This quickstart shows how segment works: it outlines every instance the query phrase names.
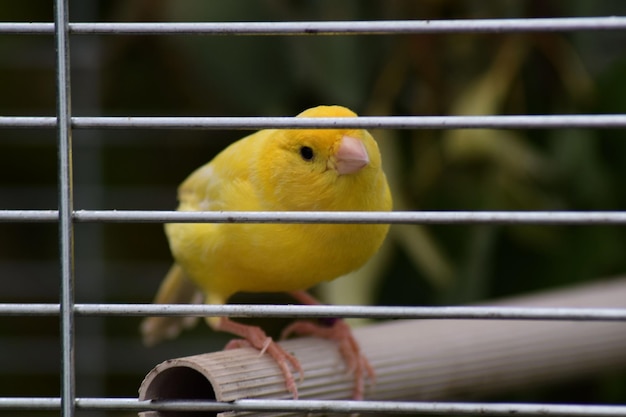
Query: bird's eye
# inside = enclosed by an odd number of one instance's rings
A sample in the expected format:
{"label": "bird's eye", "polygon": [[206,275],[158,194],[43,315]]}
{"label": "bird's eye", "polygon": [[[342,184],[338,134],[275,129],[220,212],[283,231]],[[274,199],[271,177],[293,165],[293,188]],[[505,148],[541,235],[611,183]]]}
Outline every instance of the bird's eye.
{"label": "bird's eye", "polygon": [[302,146],[300,149],[300,154],[303,159],[307,161],[311,161],[313,159],[314,155],[313,149],[310,147],[306,146]]}

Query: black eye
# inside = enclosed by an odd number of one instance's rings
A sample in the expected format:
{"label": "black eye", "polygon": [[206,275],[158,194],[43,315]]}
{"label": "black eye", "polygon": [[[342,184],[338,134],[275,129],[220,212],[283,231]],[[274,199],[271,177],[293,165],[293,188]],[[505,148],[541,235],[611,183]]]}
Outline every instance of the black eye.
{"label": "black eye", "polygon": [[310,147],[306,146],[302,146],[300,149],[300,154],[304,160],[309,161],[311,161],[313,159],[314,155],[313,149]]}

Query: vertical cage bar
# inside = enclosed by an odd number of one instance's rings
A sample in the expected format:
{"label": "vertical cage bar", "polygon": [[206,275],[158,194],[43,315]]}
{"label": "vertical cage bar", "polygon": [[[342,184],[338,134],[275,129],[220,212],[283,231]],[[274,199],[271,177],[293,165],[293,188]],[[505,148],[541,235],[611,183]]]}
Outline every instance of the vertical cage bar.
{"label": "vertical cage bar", "polygon": [[54,12],[55,26],[57,102],[58,168],[59,228],[59,243],[61,286],[60,297],[61,313],[60,317],[61,321],[61,415],[65,417],[73,417],[75,413],[75,376],[74,343],[74,263],[73,255],[74,247],[74,235],[72,215],[73,209],[72,166],[72,138],[71,123],[70,82],[68,6],[68,0],[55,0]]}

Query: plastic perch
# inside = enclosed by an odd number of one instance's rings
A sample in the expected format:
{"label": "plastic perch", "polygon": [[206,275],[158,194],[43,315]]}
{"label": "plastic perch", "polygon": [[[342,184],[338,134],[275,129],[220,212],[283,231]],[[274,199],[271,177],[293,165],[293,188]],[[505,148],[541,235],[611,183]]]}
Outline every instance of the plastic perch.
{"label": "plastic perch", "polygon": [[[366,388],[366,400],[458,400],[489,396],[526,387],[535,387],[626,367],[626,321],[565,321],[434,319],[393,321],[354,329],[354,334],[376,371],[376,381]],[[147,374],[139,390],[139,400],[200,399],[224,402],[247,398],[289,398],[281,373],[269,357],[249,348],[242,348],[168,360],[158,365]],[[349,399],[352,392],[353,382],[333,342],[309,338],[286,340],[280,344],[299,359],[306,375],[298,387],[301,399]],[[626,278],[620,278],[572,288],[494,302],[488,305],[524,307],[581,307],[626,308]],[[139,414],[144,417],[177,416],[176,412],[161,413],[150,411]]]}

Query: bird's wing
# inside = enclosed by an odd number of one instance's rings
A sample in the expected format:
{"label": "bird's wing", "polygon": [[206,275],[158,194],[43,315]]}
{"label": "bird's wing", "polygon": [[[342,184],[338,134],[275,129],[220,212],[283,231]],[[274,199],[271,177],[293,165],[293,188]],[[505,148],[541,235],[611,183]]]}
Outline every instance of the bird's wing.
{"label": "bird's wing", "polygon": [[267,135],[266,131],[260,131],[232,144],[215,157],[212,161],[195,170],[179,187],[178,192],[179,205],[178,210],[185,211],[209,211],[258,209],[251,201],[258,197],[250,190],[252,178],[255,176],[256,164],[260,151],[260,146]]}
{"label": "bird's wing", "polygon": [[[186,303],[195,304],[202,303],[203,299],[203,295],[196,285],[186,276],[183,270],[178,264],[174,264],[171,268],[162,282],[154,301],[155,304],[182,304]],[[183,317],[172,316],[168,317],[149,317],[143,320],[141,326],[141,332],[143,341],[145,345],[150,346],[154,345],[166,339],[175,338],[184,329],[193,326],[197,321],[199,317]]]}

